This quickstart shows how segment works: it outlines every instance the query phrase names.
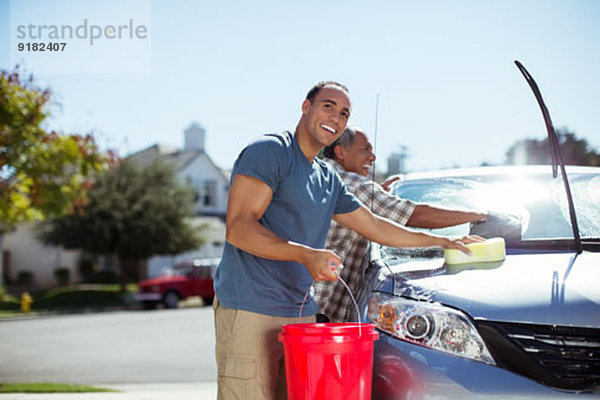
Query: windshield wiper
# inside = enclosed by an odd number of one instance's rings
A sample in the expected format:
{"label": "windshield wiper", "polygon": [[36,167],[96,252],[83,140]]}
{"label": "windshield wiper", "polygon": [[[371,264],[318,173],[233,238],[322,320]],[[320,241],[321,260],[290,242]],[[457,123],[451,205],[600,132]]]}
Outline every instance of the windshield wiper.
{"label": "windshield wiper", "polygon": [[542,112],[546,127],[551,150],[552,160],[552,166],[553,178],[557,178],[557,170],[559,165],[567,197],[570,218],[575,244],[577,254],[582,253],[583,249],[576,216],[573,200],[567,175],[566,173],[565,166],[559,144],[559,141],[552,123],[549,112],[545,104],[540,91],[534,79],[519,61],[515,59],[515,63],[531,88],[540,107]]}

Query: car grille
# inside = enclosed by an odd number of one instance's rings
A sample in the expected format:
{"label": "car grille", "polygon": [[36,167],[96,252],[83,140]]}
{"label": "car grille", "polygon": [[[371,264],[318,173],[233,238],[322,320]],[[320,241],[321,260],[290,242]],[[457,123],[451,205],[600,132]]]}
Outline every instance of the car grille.
{"label": "car grille", "polygon": [[499,366],[528,377],[548,386],[560,389],[574,391],[594,391],[600,389],[600,329],[559,326],[504,323],[485,321],[478,321],[477,326],[490,351],[496,360]]}

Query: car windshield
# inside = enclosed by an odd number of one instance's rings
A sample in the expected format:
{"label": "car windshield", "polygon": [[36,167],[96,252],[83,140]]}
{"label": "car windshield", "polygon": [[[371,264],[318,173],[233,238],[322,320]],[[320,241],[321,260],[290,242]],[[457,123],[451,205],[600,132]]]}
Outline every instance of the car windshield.
{"label": "car windshield", "polygon": [[[395,187],[394,194],[417,202],[449,208],[477,210],[489,210],[490,215],[497,216],[487,224],[485,237],[502,236],[509,242],[518,242],[522,243],[533,240],[569,239],[573,237],[565,191],[561,176],[553,180],[549,172],[534,174],[497,174],[462,176],[449,176],[408,180]],[[581,238],[600,238],[600,172],[595,174],[568,174],[574,200]],[[462,236],[470,234],[480,234],[476,226],[472,228],[469,223],[452,227],[430,230],[436,234],[451,236]],[[389,253],[409,255],[428,258],[439,252],[428,250],[400,250],[383,248]]]}
{"label": "car windshield", "polygon": [[169,271],[169,275],[174,276],[184,276],[189,275],[192,270],[193,266],[178,266],[173,268]]}

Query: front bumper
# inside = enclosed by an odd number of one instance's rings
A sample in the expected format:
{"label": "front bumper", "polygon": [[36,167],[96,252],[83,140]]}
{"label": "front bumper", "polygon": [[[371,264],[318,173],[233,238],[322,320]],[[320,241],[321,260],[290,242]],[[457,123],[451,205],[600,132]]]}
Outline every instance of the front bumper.
{"label": "front bumper", "polygon": [[574,398],[585,399],[600,398],[600,393],[592,394],[579,394],[551,389],[534,381],[498,367],[463,358],[404,342],[384,332],[380,332],[380,339],[375,342],[373,382],[373,399],[388,400],[402,400],[428,398],[455,399],[495,399],[502,398],[553,399]]}
{"label": "front bumper", "polygon": [[137,292],[134,297],[136,301],[161,301],[162,297],[161,293],[145,293]]}

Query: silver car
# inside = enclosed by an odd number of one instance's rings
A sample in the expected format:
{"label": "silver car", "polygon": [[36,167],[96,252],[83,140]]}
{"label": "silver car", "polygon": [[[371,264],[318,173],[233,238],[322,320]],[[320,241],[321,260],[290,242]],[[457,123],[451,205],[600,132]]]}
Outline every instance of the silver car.
{"label": "silver car", "polygon": [[442,171],[407,175],[394,190],[400,196],[411,200],[455,208],[486,209],[491,213],[488,222],[435,230],[433,233],[456,236],[475,234],[486,237],[504,237],[506,244],[506,259],[497,262],[445,265],[443,249],[400,249],[372,246],[371,260],[359,298],[364,320],[375,323],[381,335],[375,346],[373,399],[564,398],[574,396],[581,398],[600,398],[600,167],[566,167],[581,240],[575,240],[564,183],[559,176],[553,179],[551,166],[525,167],[483,167],[474,169]]}

